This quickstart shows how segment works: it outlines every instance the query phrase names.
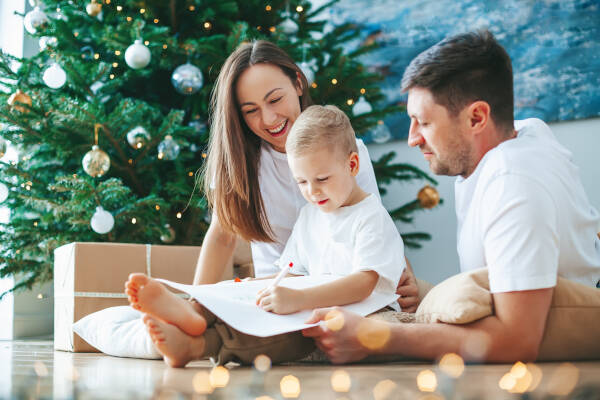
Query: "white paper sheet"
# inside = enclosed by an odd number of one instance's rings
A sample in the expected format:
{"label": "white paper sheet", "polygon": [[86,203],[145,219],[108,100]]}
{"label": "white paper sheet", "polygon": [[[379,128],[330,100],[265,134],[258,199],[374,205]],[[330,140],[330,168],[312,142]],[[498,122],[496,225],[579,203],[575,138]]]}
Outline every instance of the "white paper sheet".
{"label": "white paper sheet", "polygon": [[[185,285],[161,279],[157,279],[167,285],[187,293],[236,330],[254,336],[264,337],[301,330],[319,324],[305,324],[306,320],[311,316],[312,312],[308,310],[286,315],[281,315],[265,311],[258,307],[255,303],[258,291],[271,283],[273,279],[238,282],[227,281],[212,285]],[[364,316],[376,311],[392,303],[398,299],[398,295],[373,292],[368,298],[360,302],[344,306],[342,308]],[[284,278],[280,283],[281,286],[299,289],[315,286],[329,282],[340,278],[331,276],[304,276]]]}

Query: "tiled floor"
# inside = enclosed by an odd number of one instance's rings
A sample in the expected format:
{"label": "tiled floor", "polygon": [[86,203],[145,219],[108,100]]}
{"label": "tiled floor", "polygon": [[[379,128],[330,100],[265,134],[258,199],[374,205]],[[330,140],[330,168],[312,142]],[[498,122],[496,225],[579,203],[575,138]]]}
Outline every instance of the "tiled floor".
{"label": "tiled floor", "polygon": [[[557,363],[538,364],[542,379],[533,392],[523,395],[513,394],[499,387],[500,379],[511,370],[512,365],[468,365],[458,379],[452,379],[441,371],[439,364],[399,363],[340,366],[324,365],[277,366],[263,373],[253,368],[227,365],[228,382],[222,388],[210,386],[211,367],[208,362],[194,363],[184,369],[170,369],[161,361],[118,358],[97,354],[70,353],[53,350],[50,341],[0,341],[0,398],[28,398],[143,399],[149,398],[172,399],[269,399],[282,399],[285,395],[307,399],[431,399],[452,398],[456,399],[555,398],[600,399],[600,362],[583,362],[564,365]],[[419,390],[432,386],[425,378],[434,376],[437,382],[434,394]],[[527,371],[535,382],[537,368],[531,366]],[[294,389],[294,378],[283,378],[289,375],[296,376],[300,392]],[[346,392],[335,390],[347,387],[349,378],[350,389]],[[213,372],[213,384],[218,384],[217,373]],[[331,378],[340,370],[345,371],[337,375],[337,381]],[[568,392],[566,397],[553,397]],[[511,385],[510,379],[506,378],[504,383]]]}

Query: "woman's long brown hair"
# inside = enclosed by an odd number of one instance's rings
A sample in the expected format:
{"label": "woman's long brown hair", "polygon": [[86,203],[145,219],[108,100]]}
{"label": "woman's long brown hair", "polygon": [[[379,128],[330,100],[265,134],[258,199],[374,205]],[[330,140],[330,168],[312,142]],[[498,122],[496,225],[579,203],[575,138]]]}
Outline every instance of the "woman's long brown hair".
{"label": "woman's long brown hair", "polygon": [[225,230],[240,236],[249,241],[274,242],[273,233],[266,215],[265,206],[260,192],[258,174],[261,139],[248,128],[241,113],[236,94],[236,86],[239,76],[246,70],[255,64],[266,63],[277,66],[289,77],[296,87],[299,76],[302,87],[302,94],[299,99],[302,110],[312,104],[308,91],[308,81],[300,69],[283,49],[267,41],[255,41],[240,45],[226,60],[218,76],[211,98],[211,133],[209,141],[208,154],[203,173],[203,186],[210,205],[216,214],[220,224]]}

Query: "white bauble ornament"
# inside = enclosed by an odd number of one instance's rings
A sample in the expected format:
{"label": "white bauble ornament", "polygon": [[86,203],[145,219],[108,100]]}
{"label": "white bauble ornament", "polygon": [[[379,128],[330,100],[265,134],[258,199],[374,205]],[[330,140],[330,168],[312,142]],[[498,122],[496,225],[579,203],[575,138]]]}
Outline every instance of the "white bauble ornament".
{"label": "white bauble ornament", "polygon": [[310,63],[303,61],[298,65],[304,74],[309,84],[313,83],[314,82],[315,74]]}
{"label": "white bauble ornament", "polygon": [[86,153],[82,161],[82,165],[85,172],[89,175],[95,178],[103,176],[110,168],[110,159],[107,153],[102,150],[95,144],[90,151]]}
{"label": "white bauble ornament", "polygon": [[127,140],[131,147],[135,149],[139,149],[143,147],[150,140],[150,136],[146,129],[141,126],[137,126],[131,130],[127,134]]}
{"label": "white bauble ornament", "polygon": [[38,43],[39,43],[40,50],[43,51],[47,49],[49,47],[54,47],[56,46],[58,42],[56,37],[48,36],[44,36],[40,38]]}
{"label": "white bauble ornament", "polygon": [[174,229],[168,224],[166,224],[165,227],[167,229],[167,233],[160,235],[160,240],[165,243],[171,243],[175,240],[176,236],[176,233]]}
{"label": "white bauble ornament", "polygon": [[203,85],[203,75],[200,69],[192,64],[188,63],[176,67],[172,75],[171,80],[174,87],[180,94],[187,95],[191,95],[199,91]]}
{"label": "white bauble ornament", "polygon": [[101,234],[105,234],[109,232],[113,229],[114,225],[114,218],[111,213],[107,212],[100,206],[98,206],[92,218],[90,223],[91,227],[96,233]]}
{"label": "white bauble ornament", "polygon": [[151,57],[151,53],[149,49],[143,44],[142,40],[138,39],[131,45],[126,49],[125,56],[125,60],[128,66],[134,69],[141,69],[146,67],[150,63]]}
{"label": "white bauble ornament", "polygon": [[295,35],[298,31],[298,26],[296,22],[294,21],[289,17],[283,20],[278,26],[279,30],[280,30],[287,35]]}
{"label": "white bauble ornament", "polygon": [[0,203],[4,202],[8,197],[9,193],[9,189],[8,188],[5,184],[0,182]]}
{"label": "white bauble ornament", "polygon": [[188,126],[194,128],[195,132],[199,134],[203,133],[207,128],[207,123],[200,119],[196,119],[189,122]]}
{"label": "white bauble ornament", "polygon": [[45,84],[49,87],[53,89],[57,89],[62,87],[65,83],[67,78],[66,73],[62,67],[59,64],[55,63],[48,68],[44,71],[43,76],[43,80]]}
{"label": "white bauble ornament", "polygon": [[372,107],[369,102],[368,103],[364,97],[365,96],[360,96],[359,100],[356,102],[352,109],[353,115],[356,116],[372,112]]}
{"label": "white bauble ornament", "polygon": [[24,18],[24,26],[27,31],[31,34],[35,34],[38,30],[42,29],[47,25],[49,21],[47,15],[41,10],[39,6],[36,6],[33,10],[27,13]]}
{"label": "white bauble ornament", "polygon": [[174,141],[171,135],[166,135],[163,141],[160,142],[158,146],[158,158],[166,160],[172,160],[176,159],[179,154],[180,150],[180,146]]}
{"label": "white bauble ornament", "polygon": [[370,134],[373,141],[377,143],[384,143],[390,140],[392,137],[391,133],[389,129],[382,120],[379,120],[376,126],[371,130]]}

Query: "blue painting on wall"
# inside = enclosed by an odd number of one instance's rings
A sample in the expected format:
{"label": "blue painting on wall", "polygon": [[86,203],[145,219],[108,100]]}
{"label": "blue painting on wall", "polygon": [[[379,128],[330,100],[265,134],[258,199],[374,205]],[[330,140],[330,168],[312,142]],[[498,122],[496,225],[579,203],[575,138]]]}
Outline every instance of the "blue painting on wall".
{"label": "blue painting on wall", "polygon": [[[515,93],[515,119],[537,117],[549,122],[600,116],[600,0],[546,0],[542,1],[522,0],[483,1],[477,0],[342,0],[332,8],[328,17],[336,23],[347,21],[361,25],[362,40],[376,40],[382,47],[364,57],[364,63],[383,72],[386,76],[382,89],[390,103],[405,103],[406,95],[400,92],[401,77],[410,60],[424,50],[447,36],[481,28],[488,28],[506,49],[513,62]],[[406,113],[388,117],[385,121],[395,138],[407,137],[409,121]]]}

